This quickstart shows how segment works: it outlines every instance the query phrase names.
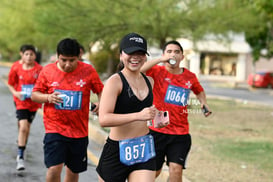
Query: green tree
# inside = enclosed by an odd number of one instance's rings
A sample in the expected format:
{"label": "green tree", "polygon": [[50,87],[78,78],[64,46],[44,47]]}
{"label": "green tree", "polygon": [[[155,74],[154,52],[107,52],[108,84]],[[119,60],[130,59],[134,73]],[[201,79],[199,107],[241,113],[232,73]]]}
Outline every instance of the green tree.
{"label": "green tree", "polygon": [[[14,60],[19,54],[19,47],[23,44],[27,43],[32,44],[36,43],[35,36],[35,28],[32,21],[33,19],[33,1],[24,1],[24,4],[22,4],[23,1],[18,0],[10,1],[6,0],[2,0],[0,8],[0,45],[1,49],[0,50],[4,57],[5,56],[10,60]],[[16,4],[16,6],[13,5]]]}
{"label": "green tree", "polygon": [[[254,30],[256,30],[254,34],[247,31],[246,30],[246,35],[248,43],[250,44],[253,50],[252,53],[254,63],[259,60],[260,56],[261,57],[271,58],[273,55],[273,7],[273,0],[249,0],[249,3],[252,4],[253,10],[260,20],[260,24],[258,24],[259,26]],[[264,53],[262,52],[265,51]]]}
{"label": "green tree", "polygon": [[[254,29],[258,24],[257,18],[248,3],[235,0],[141,0],[137,1],[133,0],[102,0],[98,1],[90,0],[82,0],[78,1],[70,0],[60,0],[56,1],[40,0],[28,0],[31,5],[28,9],[28,19],[31,23],[30,25],[33,29],[23,36],[28,36],[35,40],[35,45],[48,50],[54,53],[57,42],[64,37],[73,37],[78,39],[86,48],[99,41],[104,56],[92,55],[97,58],[92,60],[96,66],[107,65],[105,69],[109,75],[113,72],[118,61],[119,56],[118,43],[121,37],[130,32],[138,32],[148,39],[149,46],[155,46],[161,48],[164,43],[168,40],[183,37],[196,41],[204,38],[206,34],[223,35],[231,31],[236,32],[241,32]],[[2,20],[1,27],[8,19],[10,14],[14,9],[18,9],[25,6],[19,1],[15,4],[10,4],[8,0],[1,0],[6,2],[5,7],[1,6],[0,10],[5,9],[5,15],[0,15]],[[23,21],[24,10],[16,12],[17,16],[16,25],[24,28]],[[4,40],[7,45],[12,37],[2,34],[0,30],[0,40]],[[18,44],[19,37],[14,33],[14,44]],[[12,33],[18,30],[14,30],[10,27],[8,32]]]}

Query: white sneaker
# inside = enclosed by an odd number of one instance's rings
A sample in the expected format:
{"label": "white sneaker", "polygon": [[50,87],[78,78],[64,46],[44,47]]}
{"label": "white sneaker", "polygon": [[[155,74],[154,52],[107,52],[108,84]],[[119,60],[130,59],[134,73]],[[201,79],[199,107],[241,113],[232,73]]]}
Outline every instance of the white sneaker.
{"label": "white sneaker", "polygon": [[19,170],[24,170],[25,168],[24,163],[24,159],[20,159],[19,156],[17,156],[16,161],[17,161],[17,165],[16,169]]}

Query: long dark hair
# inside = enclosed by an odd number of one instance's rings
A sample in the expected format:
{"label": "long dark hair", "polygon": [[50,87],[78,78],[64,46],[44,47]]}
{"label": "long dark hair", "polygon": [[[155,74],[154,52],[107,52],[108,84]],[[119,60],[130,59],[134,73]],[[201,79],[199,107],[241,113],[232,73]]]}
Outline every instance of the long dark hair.
{"label": "long dark hair", "polygon": [[117,66],[116,71],[116,72],[120,72],[124,67],[124,65],[122,61],[121,60]]}

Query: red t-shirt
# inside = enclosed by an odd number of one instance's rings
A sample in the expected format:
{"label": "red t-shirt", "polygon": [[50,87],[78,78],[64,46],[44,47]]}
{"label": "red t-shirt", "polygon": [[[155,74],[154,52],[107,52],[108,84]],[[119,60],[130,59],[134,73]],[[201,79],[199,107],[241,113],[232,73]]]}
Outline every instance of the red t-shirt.
{"label": "red t-shirt", "polygon": [[[9,76],[8,77],[9,79],[15,77],[16,77],[16,73],[18,73],[16,71],[18,67],[22,65],[22,63],[20,63],[20,60],[17,60],[17,61],[13,63],[10,69]],[[19,85],[13,85],[14,89],[17,90],[17,86]],[[13,95],[14,103],[16,98],[15,96],[14,96]]]}
{"label": "red t-shirt", "polygon": [[16,109],[18,110],[23,109],[27,109],[30,111],[37,111],[41,106],[41,104],[34,102],[30,99],[32,89],[38,77],[38,76],[42,69],[42,66],[35,62],[35,63],[34,67],[28,70],[24,70],[23,68],[23,64],[19,63],[17,60],[11,68],[9,73],[8,82],[9,85],[13,86],[16,91],[25,91],[28,93],[25,99],[21,100],[14,96],[14,100],[16,105]]}
{"label": "red t-shirt", "polygon": [[163,133],[167,134],[180,135],[188,134],[189,132],[188,116],[187,107],[187,102],[189,98],[190,92],[192,90],[194,94],[198,94],[203,91],[203,89],[198,80],[195,74],[184,68],[183,73],[179,74],[172,74],[167,71],[164,66],[156,65],[146,72],[146,74],[154,79],[154,86],[153,90],[154,98],[154,104],[157,109],[161,111],[169,111],[170,124],[168,126],[161,128],[155,128],[151,125],[150,129]]}
{"label": "red t-shirt", "polygon": [[90,65],[83,63],[79,61],[77,67],[74,71],[68,73],[64,72],[57,68],[57,62],[46,65],[40,74],[38,79],[32,91],[37,91],[50,94],[56,91],[66,94],[65,104],[64,108],[60,108],[56,105],[51,103],[44,103],[44,124],[46,133],[58,133],[64,136],[72,138],[80,138],[88,136],[89,105],[90,99],[90,91],[97,94],[101,92],[103,88],[103,85],[95,69]]}

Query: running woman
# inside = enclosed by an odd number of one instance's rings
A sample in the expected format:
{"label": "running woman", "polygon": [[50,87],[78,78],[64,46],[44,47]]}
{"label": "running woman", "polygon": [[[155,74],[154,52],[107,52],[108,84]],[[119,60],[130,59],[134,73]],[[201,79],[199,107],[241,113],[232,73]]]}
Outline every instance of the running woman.
{"label": "running woman", "polygon": [[123,66],[122,70],[116,73],[109,78],[106,83],[102,94],[99,112],[99,122],[102,127],[110,127],[110,133],[102,152],[97,169],[99,176],[99,181],[125,182],[126,180],[131,181],[151,182],[155,180],[155,152],[153,138],[150,134],[147,125],[147,120],[151,120],[155,117],[156,109],[152,106],[153,100],[152,90],[153,84],[153,80],[140,72],[140,69],[146,60],[147,48],[146,40],[138,34],[134,33],[130,33],[123,37],[120,44],[120,60]]}

